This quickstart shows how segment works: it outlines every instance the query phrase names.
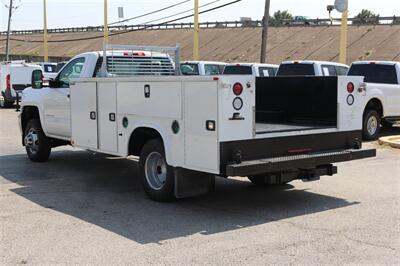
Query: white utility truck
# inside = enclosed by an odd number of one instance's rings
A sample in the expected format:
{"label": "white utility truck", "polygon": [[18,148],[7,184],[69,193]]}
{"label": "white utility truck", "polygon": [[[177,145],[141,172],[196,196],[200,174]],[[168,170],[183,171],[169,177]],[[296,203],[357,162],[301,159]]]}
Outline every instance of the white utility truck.
{"label": "white utility truck", "polygon": [[365,84],[362,85],[366,92],[365,101],[363,107],[363,130],[364,138],[368,140],[376,139],[379,135],[380,131],[380,125],[387,127],[391,127],[396,121],[400,121],[400,62],[384,61],[360,61],[352,63],[348,73],[349,76],[364,76],[364,80]]}
{"label": "white utility truck", "polygon": [[337,76],[346,75],[349,68],[347,65],[333,62],[322,61],[300,60],[293,61],[285,61],[281,63],[277,72],[277,76]]}
{"label": "white utility truck", "polygon": [[193,76],[199,75],[201,76],[220,75],[223,73],[226,63],[222,62],[206,61],[186,61],[182,63],[181,64],[181,71],[182,75]]}
{"label": "white utility truck", "polygon": [[277,65],[271,64],[249,63],[235,63],[231,64],[227,64],[225,67],[223,74],[226,75],[252,75],[256,77],[269,77],[276,76],[277,71],[279,66]]}
{"label": "white utility truck", "polygon": [[0,108],[9,107],[13,105],[17,99],[18,94],[19,94],[26,88],[30,86],[31,82],[32,72],[35,70],[41,69],[40,66],[25,63],[25,61],[11,61],[0,63]]}
{"label": "white utility truck", "polygon": [[[306,77],[270,78],[247,75],[209,76],[179,76],[179,69],[170,69],[167,57],[162,58],[162,52],[175,50],[175,66],[179,66],[179,49],[156,47],[114,46],[106,45],[102,56],[98,53],[88,53],[76,56],[62,69],[50,88],[41,87],[40,72],[33,75],[33,87],[24,91],[20,118],[22,141],[31,160],[41,162],[48,160],[52,147],[71,144],[76,147],[102,153],[125,157],[130,155],[139,156],[140,177],[145,191],[152,200],[166,201],[203,194],[213,189],[216,177],[245,176],[258,185],[283,184],[296,179],[315,180],[324,175],[333,175],[338,171],[333,163],[375,156],[376,150],[362,149],[361,104],[364,100],[364,92],[360,86],[363,77]],[[147,50],[159,51],[158,60],[165,63],[151,65],[156,67],[143,76],[127,75],[131,62],[152,60]],[[122,49],[126,57],[115,56],[116,49]],[[146,58],[137,59],[138,53]],[[165,67],[169,72],[170,76],[165,75]],[[355,89],[349,91],[350,83]],[[115,49],[112,54],[106,49]],[[140,66],[138,72],[143,73]]]}

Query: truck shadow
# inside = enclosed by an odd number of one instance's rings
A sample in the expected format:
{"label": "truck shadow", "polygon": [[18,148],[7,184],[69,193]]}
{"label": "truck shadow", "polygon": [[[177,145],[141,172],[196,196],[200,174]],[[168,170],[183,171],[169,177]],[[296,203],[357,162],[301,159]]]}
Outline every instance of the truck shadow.
{"label": "truck shadow", "polygon": [[207,235],[248,227],[294,217],[350,206],[359,203],[297,189],[290,185],[282,187],[256,188],[246,180],[227,180],[218,178],[215,191],[205,196],[168,203],[159,203],[149,200],[144,193],[137,175],[137,163],[129,160],[109,157],[82,151],[55,151],[48,163],[40,164],[29,162],[25,155],[0,156],[0,175],[7,181],[17,183],[19,187],[10,191],[40,206],[72,216],[142,244],[151,243],[159,243],[165,240],[201,233]]}

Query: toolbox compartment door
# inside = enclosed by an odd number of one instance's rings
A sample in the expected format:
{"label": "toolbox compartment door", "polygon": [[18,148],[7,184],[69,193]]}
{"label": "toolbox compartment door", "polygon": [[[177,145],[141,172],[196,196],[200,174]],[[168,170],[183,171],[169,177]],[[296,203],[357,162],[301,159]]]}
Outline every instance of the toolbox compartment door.
{"label": "toolbox compartment door", "polygon": [[97,122],[98,118],[97,109],[97,88],[96,82],[79,82],[81,83],[71,84],[71,124],[73,145],[89,149],[98,149],[98,145]]}
{"label": "toolbox compartment door", "polygon": [[[219,174],[219,166],[218,123],[218,83],[214,81],[209,81],[207,82],[190,82],[184,83],[184,109],[185,131],[185,166],[190,169],[205,172]],[[213,130],[207,129],[207,121],[214,124],[215,128]]]}

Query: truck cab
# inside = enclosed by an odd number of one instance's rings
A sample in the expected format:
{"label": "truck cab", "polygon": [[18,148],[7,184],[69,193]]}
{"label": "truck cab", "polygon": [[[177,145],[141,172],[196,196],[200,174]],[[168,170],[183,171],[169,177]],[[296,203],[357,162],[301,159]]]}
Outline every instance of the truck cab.
{"label": "truck cab", "polygon": [[292,61],[285,61],[281,63],[277,72],[277,76],[337,76],[346,75],[349,68],[347,65],[333,62],[320,61],[298,60]]}
{"label": "truck cab", "polygon": [[376,139],[379,135],[381,125],[385,127],[391,127],[395,122],[400,121],[400,62],[388,61],[356,61],[358,62],[353,62],[348,72],[348,76],[364,76],[364,81],[363,88],[365,91],[366,96],[365,101],[363,104],[363,130],[364,138],[368,140]]}
{"label": "truck cab", "polygon": [[223,74],[226,75],[251,75],[257,77],[269,77],[276,76],[276,73],[278,69],[278,65],[271,64],[249,63],[236,63],[232,64],[227,64],[225,67]]}

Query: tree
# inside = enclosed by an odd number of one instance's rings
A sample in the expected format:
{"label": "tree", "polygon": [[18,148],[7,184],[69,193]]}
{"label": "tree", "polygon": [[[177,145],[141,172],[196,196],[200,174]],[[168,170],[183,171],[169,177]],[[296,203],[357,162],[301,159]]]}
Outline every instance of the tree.
{"label": "tree", "polygon": [[275,12],[270,20],[272,25],[281,25],[283,24],[283,20],[291,20],[293,19],[293,15],[286,10],[283,11],[279,10]]}
{"label": "tree", "polygon": [[369,10],[365,9],[363,9],[359,14],[354,17],[355,21],[354,19],[353,24],[378,24],[379,22],[379,14],[375,14],[375,13]]}

